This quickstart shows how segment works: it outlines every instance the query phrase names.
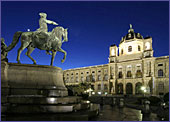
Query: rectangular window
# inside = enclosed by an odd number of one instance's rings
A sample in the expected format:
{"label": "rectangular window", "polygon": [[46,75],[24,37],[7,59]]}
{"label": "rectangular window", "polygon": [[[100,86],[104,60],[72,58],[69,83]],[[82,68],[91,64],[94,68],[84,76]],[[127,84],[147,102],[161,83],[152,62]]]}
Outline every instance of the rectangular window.
{"label": "rectangular window", "polygon": [[163,66],[163,64],[158,64],[158,66]]}

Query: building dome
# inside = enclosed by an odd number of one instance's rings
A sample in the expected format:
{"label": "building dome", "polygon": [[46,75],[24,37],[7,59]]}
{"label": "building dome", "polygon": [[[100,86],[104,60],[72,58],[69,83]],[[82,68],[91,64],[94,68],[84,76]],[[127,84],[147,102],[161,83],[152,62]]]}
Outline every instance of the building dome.
{"label": "building dome", "polygon": [[128,30],[128,34],[127,34],[123,37],[122,38],[120,42],[120,43],[128,41],[132,41],[131,40],[133,41],[135,39],[143,39],[143,36],[139,33],[135,33],[133,28],[132,27],[131,23],[130,25],[130,29]]}

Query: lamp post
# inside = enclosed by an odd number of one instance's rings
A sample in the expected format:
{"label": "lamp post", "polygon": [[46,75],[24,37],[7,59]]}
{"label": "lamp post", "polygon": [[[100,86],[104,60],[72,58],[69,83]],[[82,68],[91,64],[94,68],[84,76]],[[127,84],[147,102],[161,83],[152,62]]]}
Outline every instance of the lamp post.
{"label": "lamp post", "polygon": [[145,94],[147,91],[145,86],[142,86],[141,89],[143,92],[145,98]]}

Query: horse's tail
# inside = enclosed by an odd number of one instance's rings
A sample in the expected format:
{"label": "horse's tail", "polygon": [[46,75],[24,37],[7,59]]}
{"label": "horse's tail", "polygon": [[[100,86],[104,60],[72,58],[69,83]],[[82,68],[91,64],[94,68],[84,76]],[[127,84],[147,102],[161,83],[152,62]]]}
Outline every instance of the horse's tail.
{"label": "horse's tail", "polygon": [[23,32],[17,31],[19,32],[17,32],[14,34],[12,43],[4,50],[7,52],[11,50],[15,47],[18,42],[20,37]]}

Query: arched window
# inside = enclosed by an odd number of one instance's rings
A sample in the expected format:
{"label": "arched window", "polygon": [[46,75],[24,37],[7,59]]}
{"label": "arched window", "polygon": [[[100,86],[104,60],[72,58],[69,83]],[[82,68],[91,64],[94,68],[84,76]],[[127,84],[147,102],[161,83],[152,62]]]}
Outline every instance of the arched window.
{"label": "arched window", "polygon": [[132,83],[127,83],[126,86],[126,94],[132,94],[133,92],[133,87]]}
{"label": "arched window", "polygon": [[107,81],[108,79],[108,75],[107,74],[104,76],[104,80]]}
{"label": "arched window", "polygon": [[138,47],[138,51],[141,51],[141,48],[139,44]]}
{"label": "arched window", "polygon": [[69,77],[67,77],[66,82],[69,82]]}
{"label": "arched window", "polygon": [[121,54],[123,54],[123,49],[121,49]]}
{"label": "arched window", "polygon": [[98,90],[101,90],[101,84],[98,84]]}
{"label": "arched window", "polygon": [[122,70],[121,72],[120,70],[118,77],[119,78],[123,78]]}
{"label": "arched window", "polygon": [[136,75],[137,78],[141,78],[142,77],[142,73],[141,70],[137,70]]}
{"label": "arched window", "polygon": [[86,79],[87,82],[90,82],[90,76],[87,76]]}
{"label": "arched window", "polygon": [[135,94],[142,94],[142,89],[141,91],[142,83],[138,82],[137,84],[136,82],[135,89]]}
{"label": "arched window", "polygon": [[146,42],[145,45],[146,50],[149,50],[150,48],[150,43],[148,42]]}
{"label": "arched window", "polygon": [[72,76],[71,78],[71,82],[74,82],[74,78]]}
{"label": "arched window", "polygon": [[107,90],[107,85],[105,83],[104,88],[104,90]]}
{"label": "arched window", "polygon": [[77,76],[76,78],[76,82],[79,82],[79,80]]}
{"label": "arched window", "polygon": [[95,75],[92,75],[92,80],[94,83],[95,79]]}
{"label": "arched window", "polygon": [[98,80],[101,81],[101,75],[98,75]]}
{"label": "arched window", "polygon": [[163,71],[164,70],[160,69],[158,71],[158,77],[163,77]]}
{"label": "arched window", "polygon": [[111,53],[112,56],[115,55],[115,50],[113,49],[112,48]]}
{"label": "arched window", "polygon": [[84,79],[82,75],[81,78],[81,82],[84,82]]}
{"label": "arched window", "polygon": [[131,52],[132,50],[132,46],[129,46],[128,48],[128,52]]}
{"label": "arched window", "polygon": [[131,71],[127,71],[127,76],[128,78],[132,77]]}

